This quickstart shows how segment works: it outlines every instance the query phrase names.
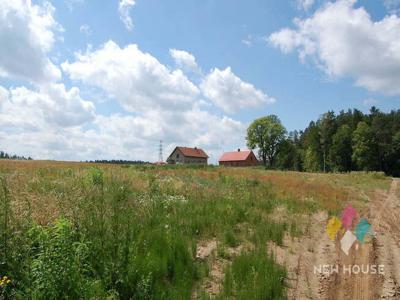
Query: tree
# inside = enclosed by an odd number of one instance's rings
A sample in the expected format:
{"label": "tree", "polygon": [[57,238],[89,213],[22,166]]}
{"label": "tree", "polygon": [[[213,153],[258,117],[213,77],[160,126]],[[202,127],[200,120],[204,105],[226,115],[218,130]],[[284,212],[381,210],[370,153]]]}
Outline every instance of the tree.
{"label": "tree", "polygon": [[305,130],[300,139],[300,145],[302,149],[303,159],[303,169],[310,172],[315,171],[319,171],[323,170],[323,155],[321,149],[322,149],[321,145],[319,128],[316,123],[312,121],[309,125]]}
{"label": "tree", "polygon": [[367,123],[363,122],[359,122],[356,129],[353,133],[353,150],[352,159],[358,168],[358,169],[366,171],[378,170],[379,163],[378,160],[377,146],[374,138],[374,134],[371,128]]}
{"label": "tree", "polygon": [[395,176],[399,177],[400,175],[400,131],[398,131],[393,137],[392,147],[391,158],[391,169],[390,171],[393,176]]}
{"label": "tree", "polygon": [[352,133],[351,128],[347,125],[341,125],[332,138],[332,145],[329,152],[329,158],[332,166],[334,170],[342,172],[351,170],[352,150]]}
{"label": "tree", "polygon": [[323,161],[323,170],[325,173],[327,169],[327,165],[326,160],[329,149],[331,147],[332,141],[332,137],[336,130],[336,122],[335,115],[333,111],[329,111],[329,112],[322,115],[318,122],[320,138],[320,142],[322,151]]}
{"label": "tree", "polygon": [[279,148],[277,152],[276,165],[277,169],[290,170],[298,170],[299,168],[299,160],[297,150],[294,141],[288,138],[289,139],[285,139],[279,144]]}
{"label": "tree", "polygon": [[259,156],[262,160],[264,166],[267,166],[267,162],[270,168],[274,166],[275,158],[277,154],[278,145],[282,142],[285,137],[286,130],[276,115],[270,115],[255,120],[251,123],[247,130],[247,144],[249,148],[253,149],[258,148]]}
{"label": "tree", "polygon": [[312,147],[310,147],[306,149],[304,156],[304,170],[308,172],[316,172],[320,171],[320,168],[318,154]]}

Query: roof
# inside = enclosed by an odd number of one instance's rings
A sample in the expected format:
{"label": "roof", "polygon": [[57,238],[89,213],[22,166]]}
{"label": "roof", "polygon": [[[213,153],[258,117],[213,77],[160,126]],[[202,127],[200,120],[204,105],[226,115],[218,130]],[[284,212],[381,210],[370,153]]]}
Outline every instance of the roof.
{"label": "roof", "polygon": [[177,149],[181,151],[184,156],[189,157],[207,158],[208,158],[208,156],[202,149],[198,148],[181,147],[177,146],[173,152]]}
{"label": "roof", "polygon": [[253,151],[247,150],[243,150],[245,151],[238,151],[226,152],[220,157],[219,162],[236,161],[245,161],[252,152]]}

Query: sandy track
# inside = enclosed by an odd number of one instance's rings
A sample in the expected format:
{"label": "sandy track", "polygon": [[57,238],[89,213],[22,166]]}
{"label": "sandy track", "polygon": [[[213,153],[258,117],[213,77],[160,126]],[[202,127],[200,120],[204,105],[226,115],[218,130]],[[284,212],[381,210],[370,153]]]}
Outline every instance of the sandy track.
{"label": "sandy track", "polygon": [[388,299],[400,299],[400,229],[399,225],[400,213],[400,202],[396,194],[398,181],[397,179],[393,179],[389,192],[385,193],[378,191],[369,204],[369,210],[367,218],[372,224],[375,236],[371,243],[359,245],[357,250],[355,246],[350,250],[349,257],[340,251],[338,242],[336,247],[339,254],[337,261],[341,268],[344,266],[353,265],[363,266],[382,265],[384,269],[384,275],[367,273],[351,274],[344,274],[341,272],[335,275],[335,284],[330,285],[328,299],[338,299],[342,300],[347,299],[361,300]]}
{"label": "sandy track", "polygon": [[379,297],[385,299],[400,299],[400,200],[396,193],[399,180],[394,178],[389,192],[386,196],[385,202],[379,201],[379,197],[375,197],[376,200],[371,204],[371,212],[374,217],[374,223],[377,236],[377,263],[384,265],[385,274],[381,285],[378,290]]}
{"label": "sandy track", "polygon": [[[311,226],[306,234],[299,240],[285,239],[283,247],[272,245],[271,249],[275,253],[278,263],[286,266],[288,270],[288,299],[315,299],[350,300],[395,299],[400,300],[400,200],[396,194],[399,179],[393,179],[389,192],[377,191],[369,203],[368,210],[363,216],[372,224],[375,236],[369,243],[353,245],[348,256],[340,249],[340,235],[335,243],[330,241],[325,231],[328,217],[324,212],[311,216]],[[343,272],[343,266],[367,266],[383,264],[385,275],[366,273],[351,274]],[[314,273],[314,267],[320,265],[339,265],[339,272],[330,274]]]}

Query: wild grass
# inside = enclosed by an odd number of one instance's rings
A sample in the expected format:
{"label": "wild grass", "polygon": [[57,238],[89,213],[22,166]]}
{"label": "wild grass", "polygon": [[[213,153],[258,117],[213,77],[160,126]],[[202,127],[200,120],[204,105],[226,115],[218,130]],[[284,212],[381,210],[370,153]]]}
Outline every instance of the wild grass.
{"label": "wild grass", "polygon": [[242,254],[235,258],[230,266],[228,266],[225,275],[224,286],[223,291],[219,297],[221,299],[278,299],[284,299],[285,294],[284,279],[286,277],[286,273],[284,269],[276,264],[273,257],[268,255],[264,250],[258,250],[250,253]]}
{"label": "wild grass", "polygon": [[[7,286],[0,287],[0,297],[27,299],[89,298],[94,299],[189,299],[203,278],[209,275],[208,262],[196,260],[196,246],[201,241],[215,239],[219,241],[218,256],[233,261],[226,271],[221,298],[264,299],[283,299],[286,292],[282,282],[285,272],[265,250],[268,240],[282,246],[284,235],[300,236],[303,230],[300,215],[307,216],[321,209],[331,211],[340,210],[352,196],[349,191],[313,175],[249,169],[224,169],[213,167],[138,167],[73,163],[43,162],[21,162],[3,161],[0,166],[0,277],[7,276],[12,280]],[[228,254],[225,247],[234,248],[245,243],[251,244],[250,249],[235,257]],[[285,218],[276,218],[277,207],[285,207]],[[385,179],[368,177],[365,181],[385,181]]]}

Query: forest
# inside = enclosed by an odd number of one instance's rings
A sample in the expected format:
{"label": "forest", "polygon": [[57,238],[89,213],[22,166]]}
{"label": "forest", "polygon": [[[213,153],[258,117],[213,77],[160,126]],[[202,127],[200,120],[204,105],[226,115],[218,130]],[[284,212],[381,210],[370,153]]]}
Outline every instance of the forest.
{"label": "forest", "polygon": [[[340,111],[338,115],[331,111],[326,112],[316,121],[311,121],[305,131],[293,131],[288,134],[282,125],[281,138],[276,138],[277,146],[273,156],[273,160],[266,160],[271,168],[287,170],[314,172],[338,172],[361,171],[381,171],[388,175],[395,176],[400,176],[400,110],[393,110],[388,113],[383,112],[373,106],[367,114],[356,109],[345,111]],[[281,121],[277,120],[278,126]]]}

